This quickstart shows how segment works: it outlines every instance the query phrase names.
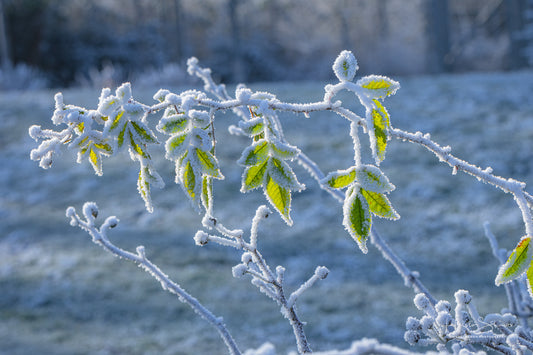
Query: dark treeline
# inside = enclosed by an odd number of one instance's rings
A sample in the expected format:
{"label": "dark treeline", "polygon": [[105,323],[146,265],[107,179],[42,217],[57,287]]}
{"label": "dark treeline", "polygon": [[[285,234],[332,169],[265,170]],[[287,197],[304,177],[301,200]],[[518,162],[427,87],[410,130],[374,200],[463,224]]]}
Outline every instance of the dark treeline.
{"label": "dark treeline", "polygon": [[0,0],[0,50],[3,70],[22,62],[45,73],[51,86],[62,86],[76,84],[92,70],[99,70],[111,64],[122,81],[146,70],[160,68],[169,62],[184,66],[186,58],[194,55],[216,72],[220,79],[229,81],[310,80],[331,77],[330,64],[341,49],[354,50],[363,71],[387,74],[413,74],[451,71],[516,69],[528,65],[522,49],[533,44],[526,36],[518,36],[528,25],[527,10],[533,11],[533,1],[529,0],[332,0],[77,0]]}

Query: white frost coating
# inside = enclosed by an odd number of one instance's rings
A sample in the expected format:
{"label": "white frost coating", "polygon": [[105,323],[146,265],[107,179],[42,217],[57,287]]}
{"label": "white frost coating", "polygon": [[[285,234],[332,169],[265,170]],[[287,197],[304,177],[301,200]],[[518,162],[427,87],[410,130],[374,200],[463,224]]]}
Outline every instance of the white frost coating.
{"label": "white frost coating", "polygon": [[390,192],[394,190],[396,186],[392,185],[386,175],[377,166],[369,165],[362,165],[360,168],[356,169],[356,177],[357,181],[363,189],[375,192],[382,193]]}
{"label": "white frost coating", "polygon": [[249,349],[244,352],[243,355],[276,355],[276,351],[274,345],[268,342],[263,344],[258,348],[256,349]]}
{"label": "white frost coating", "polygon": [[409,330],[421,330],[422,328],[421,324],[419,320],[413,317],[409,316],[406,321],[406,329]]}
{"label": "white frost coating", "polygon": [[448,326],[452,324],[452,316],[447,312],[439,312],[436,318],[436,323],[444,327]]}
{"label": "white frost coating", "polygon": [[357,61],[355,57],[351,51],[343,50],[339,55],[334,62],[332,68],[337,78],[341,81],[352,81],[359,67]]}
{"label": "white frost coating", "polygon": [[249,89],[244,87],[238,87],[236,91],[236,99],[242,103],[246,103],[250,99],[252,95],[252,91]]}
{"label": "white frost coating", "polygon": [[95,202],[86,202],[83,206],[83,213],[86,219],[90,221],[94,221],[98,215],[98,208]]}
{"label": "white frost coating", "polygon": [[461,304],[467,304],[471,302],[472,298],[472,297],[467,290],[458,290],[457,292],[456,290],[455,297],[456,303]]}
{"label": "white frost coating", "polygon": [[197,231],[194,237],[195,244],[201,246],[202,246],[208,243],[209,239],[209,235],[205,232],[200,230],[198,231]]}
{"label": "white frost coating", "polygon": [[451,312],[452,306],[451,308],[451,304],[448,301],[444,300],[440,300],[435,306],[436,311],[439,312]]}
{"label": "white frost coating", "polygon": [[424,311],[431,307],[431,304],[428,298],[428,297],[421,293],[420,293],[416,295],[414,299],[414,303],[417,308]]}
{"label": "white frost coating", "polygon": [[253,261],[253,257],[251,253],[249,252],[244,252],[241,256],[241,262],[245,265],[247,265]]}
{"label": "white frost coating", "polygon": [[243,264],[238,264],[232,268],[232,273],[233,277],[238,278],[242,278],[249,270],[248,266]]}
{"label": "white frost coating", "polygon": [[170,93],[170,91],[166,89],[159,89],[153,97],[154,100],[162,102],[165,101],[166,96]]}

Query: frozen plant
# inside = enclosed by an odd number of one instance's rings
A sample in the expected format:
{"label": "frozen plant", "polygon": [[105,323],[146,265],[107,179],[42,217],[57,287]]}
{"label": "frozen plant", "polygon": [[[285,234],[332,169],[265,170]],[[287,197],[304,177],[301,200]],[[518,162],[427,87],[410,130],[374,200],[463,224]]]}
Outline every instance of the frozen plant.
{"label": "frozen plant", "polygon": [[[291,166],[296,162],[305,167],[318,186],[342,204],[343,225],[363,253],[367,253],[369,240],[396,269],[406,285],[415,291],[415,305],[426,314],[420,318],[408,317],[405,338],[409,344],[434,345],[439,353],[470,354],[482,347],[506,353],[519,353],[526,349],[533,350],[532,336],[526,320],[531,316],[532,251],[529,245],[533,230],[531,211],[533,197],[526,192],[524,183],[494,175],[491,168],[482,169],[452,155],[451,148],[438,145],[428,134],[407,132],[392,126],[389,113],[383,103],[385,98],[396,93],[399,83],[385,76],[369,75],[354,81],[359,66],[352,52],[343,50],[334,62],[333,70],[338,80],[336,84],[326,85],[323,100],[307,104],[283,102],[270,93],[254,91],[243,85],[238,86],[233,97],[224,86],[215,84],[208,69],[200,67],[196,57],[188,60],[188,73],[204,81],[204,90],[187,90],[178,94],[162,88],[154,96],[155,103],[150,105],[135,101],[130,83],[123,84],[113,92],[108,88],[103,89],[96,109],[88,109],[64,103],[61,93],[56,94],[53,124],[64,127],[57,131],[34,126],[29,129],[30,136],[41,143],[30,154],[45,169],[51,167],[64,145],[78,153],[78,163],[88,160],[97,175],[103,175],[103,160],[125,149],[139,167],[137,189],[149,212],[153,211],[151,188],[165,185],[152,162],[151,150],[154,145],[164,144],[166,158],[175,165],[175,180],[194,209],[203,215],[202,226],[193,238],[197,246],[212,243],[241,250],[241,258],[232,269],[233,277],[250,277],[253,285],[279,305],[281,313],[291,324],[299,354],[312,352],[302,321],[297,313],[296,305],[301,294],[311,288],[314,283],[327,277],[329,270],[324,266],[317,266],[314,273],[295,290],[289,293],[284,284],[285,266],[271,266],[259,248],[260,228],[268,228],[263,221],[274,213],[288,225],[292,225],[291,212],[292,194],[307,188],[298,179]],[[400,218],[388,197],[395,187],[380,167],[391,139],[415,143],[434,153],[439,160],[449,165],[454,175],[462,171],[513,195],[523,217],[525,234],[509,257],[498,246],[487,225],[487,235],[501,264],[495,283],[505,285],[510,308],[502,314],[479,316],[467,291],[457,290],[455,310],[448,301],[437,301],[419,279],[391,249],[377,231],[373,217],[396,219]],[[269,206],[258,206],[249,231],[230,228],[217,216],[213,194],[213,180],[225,180],[215,148],[224,143],[216,140],[214,120],[218,111],[232,111],[237,122],[229,127],[230,133],[249,137],[249,144],[236,159],[242,167],[241,193],[261,190]],[[345,168],[324,174],[318,165],[285,138],[278,112],[291,112],[306,117],[317,111],[330,111],[347,120],[353,148],[353,161],[347,162]],[[72,225],[87,231],[95,242],[112,254],[137,263],[157,280],[165,290],[175,294],[211,324],[219,333],[231,354],[240,354],[239,349],[222,320],[204,307],[146,257],[145,247],[140,246],[132,253],[116,246],[107,238],[107,232],[118,225],[117,217],[109,217],[97,228],[98,208],[94,202],[86,202],[81,218],[71,206],[66,211]],[[347,350],[331,350],[326,354],[408,354],[412,352],[372,340],[355,341]],[[341,91],[350,91],[365,110],[363,118],[334,98]],[[255,350],[249,349],[245,354],[273,354],[276,348],[270,343],[266,343]],[[363,157],[360,140],[365,134],[370,142],[372,157]],[[154,124],[151,117],[160,117]]]}

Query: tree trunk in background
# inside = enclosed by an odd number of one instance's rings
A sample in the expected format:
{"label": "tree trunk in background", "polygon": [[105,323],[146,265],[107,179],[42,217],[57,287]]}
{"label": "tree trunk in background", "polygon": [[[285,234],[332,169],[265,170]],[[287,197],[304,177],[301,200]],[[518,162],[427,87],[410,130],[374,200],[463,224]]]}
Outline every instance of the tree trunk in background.
{"label": "tree trunk in background", "polygon": [[243,57],[241,39],[241,30],[237,13],[237,8],[239,4],[240,0],[228,0],[228,11],[230,23],[230,31],[232,51],[232,71],[233,81],[238,82],[242,82],[246,81],[245,71]]}
{"label": "tree trunk in background", "polygon": [[1,64],[2,70],[7,71],[11,69],[12,65],[9,48],[8,37],[6,32],[6,28],[5,19],[3,8],[3,0],[0,0],[0,50]]}
{"label": "tree trunk in background", "polygon": [[427,39],[427,69],[429,73],[439,73],[451,70],[450,69],[450,65],[447,60],[447,56],[450,51],[449,26],[449,13],[448,0],[425,0],[425,4]]}
{"label": "tree trunk in background", "polygon": [[174,56],[173,60],[179,62],[188,56],[186,48],[185,40],[186,36],[186,26],[183,25],[185,20],[185,16],[183,14],[183,10],[181,0],[175,0],[171,3],[173,4],[174,22],[174,31],[173,35],[174,43]]}
{"label": "tree trunk in background", "polygon": [[507,63],[509,69],[518,69],[527,65],[527,61],[522,51],[525,46],[526,42],[524,38],[520,36],[520,32],[524,29],[525,20],[526,0],[504,0],[504,6],[507,30],[509,38],[509,43]]}

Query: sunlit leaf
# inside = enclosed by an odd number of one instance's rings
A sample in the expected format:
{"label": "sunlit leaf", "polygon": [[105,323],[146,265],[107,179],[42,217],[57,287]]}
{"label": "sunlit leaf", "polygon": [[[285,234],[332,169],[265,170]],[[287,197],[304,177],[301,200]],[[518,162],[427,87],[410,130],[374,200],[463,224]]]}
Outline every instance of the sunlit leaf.
{"label": "sunlit leaf", "polygon": [[372,98],[383,98],[387,96],[392,95],[400,88],[400,84],[397,82],[389,78],[384,76],[374,75],[370,75],[362,78],[358,80],[356,84],[365,89],[364,94]]}
{"label": "sunlit leaf", "polygon": [[259,140],[246,148],[243,152],[240,159],[237,161],[239,165],[250,166],[256,165],[266,160],[268,156],[269,150],[269,143],[265,140]]}
{"label": "sunlit leaf", "polygon": [[328,185],[329,187],[339,189],[346,187],[354,182],[356,177],[356,171],[354,166],[352,168],[344,170],[339,170],[329,173],[321,182]]}
{"label": "sunlit leaf", "polygon": [[507,262],[500,267],[498,274],[495,281],[496,285],[499,285],[503,283],[506,283],[515,279],[522,275],[530,265],[532,260],[531,255],[532,254],[530,246],[530,237],[525,236],[521,240],[508,258]]}
{"label": "sunlit leaf", "polygon": [[295,191],[294,190],[298,191],[303,189],[305,186],[299,183],[296,176],[289,165],[283,161],[275,158],[271,158],[268,163],[268,172],[269,176],[277,182],[281,186],[286,189]]}
{"label": "sunlit leaf", "polygon": [[153,133],[143,124],[139,122],[131,121],[130,122],[134,130],[140,137],[144,142],[149,143],[157,143],[157,140]]}
{"label": "sunlit leaf", "polygon": [[368,250],[366,244],[370,232],[372,220],[370,211],[366,199],[359,193],[358,189],[354,189],[350,194],[347,194],[343,208],[343,225],[358,244],[359,247],[363,253],[367,253]]}
{"label": "sunlit leaf", "polygon": [[262,186],[268,163],[268,159],[260,164],[246,168],[243,174],[242,184],[241,188],[241,192],[246,192],[257,188]]}
{"label": "sunlit leaf", "polygon": [[198,158],[198,160],[201,165],[203,169],[203,173],[208,175],[214,178],[220,179],[224,178],[219,169],[218,162],[214,156],[209,152],[204,151],[200,149],[196,148],[195,152]]}
{"label": "sunlit leaf", "polygon": [[357,182],[366,190],[382,193],[391,191],[395,189],[395,186],[391,184],[387,177],[383,173],[378,167],[371,165],[364,165],[358,169],[356,173],[357,178]]}
{"label": "sunlit leaf", "polygon": [[368,204],[370,211],[374,214],[380,217],[390,219],[396,220],[400,218],[399,214],[395,211],[387,197],[384,194],[365,190],[361,188],[360,191],[361,195],[365,198]]}
{"label": "sunlit leaf", "polygon": [[289,225],[293,223],[290,217],[291,191],[281,186],[272,178],[267,173],[265,184],[265,194],[268,200],[272,205],[280,214],[285,222]]}

